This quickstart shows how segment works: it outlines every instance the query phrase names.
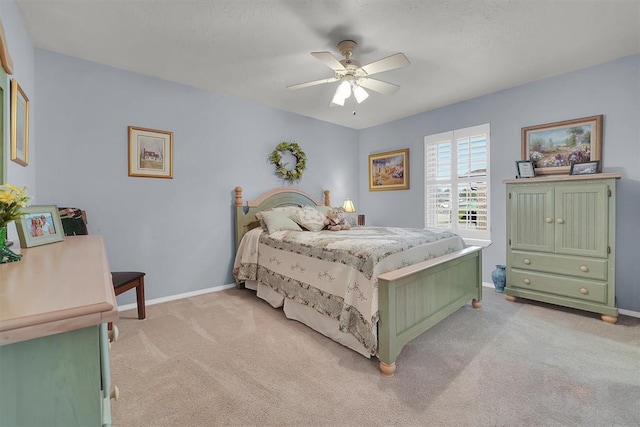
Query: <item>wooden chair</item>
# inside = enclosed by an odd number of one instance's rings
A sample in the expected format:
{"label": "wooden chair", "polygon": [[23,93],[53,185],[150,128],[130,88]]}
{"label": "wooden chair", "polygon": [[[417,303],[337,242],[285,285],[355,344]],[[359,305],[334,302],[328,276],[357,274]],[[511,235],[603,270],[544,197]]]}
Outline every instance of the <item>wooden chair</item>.
{"label": "wooden chair", "polygon": [[[115,295],[117,296],[127,291],[136,288],[137,311],[139,319],[145,319],[146,315],[145,311],[144,280],[145,273],[136,271],[115,272],[111,272]],[[88,235],[86,212],[76,208],[59,208],[62,225],[66,236],[81,235]],[[108,328],[111,329],[111,324]]]}

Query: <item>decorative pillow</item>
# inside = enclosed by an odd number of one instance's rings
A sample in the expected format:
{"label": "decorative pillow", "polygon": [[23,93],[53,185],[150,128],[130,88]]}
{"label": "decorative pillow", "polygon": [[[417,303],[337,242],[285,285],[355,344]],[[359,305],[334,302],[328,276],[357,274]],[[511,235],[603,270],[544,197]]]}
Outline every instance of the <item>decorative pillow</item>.
{"label": "decorative pillow", "polygon": [[255,216],[260,222],[261,226],[263,230],[268,231],[267,227],[263,220],[262,215],[265,212],[284,212],[288,214],[290,217],[290,215],[295,213],[301,207],[295,206],[280,206],[282,207],[277,207],[269,209],[268,210],[256,213]]}
{"label": "decorative pillow", "polygon": [[295,213],[291,214],[291,219],[304,228],[310,231],[321,231],[325,227],[324,220],[326,219],[326,215],[322,214],[319,210],[314,207],[310,206],[306,206],[298,209]]}
{"label": "decorative pillow", "polygon": [[289,230],[302,231],[301,227],[295,222],[290,218],[288,212],[284,211],[279,211],[274,210],[270,211],[264,211],[261,213],[261,217],[266,227],[268,233],[272,233],[276,231]]}
{"label": "decorative pillow", "polygon": [[348,225],[352,227],[356,227],[358,225],[357,222],[357,214],[355,213],[344,213],[343,211],[343,216],[345,219]]}
{"label": "decorative pillow", "polygon": [[322,205],[320,206],[316,206],[315,209],[319,211],[321,213],[326,217],[327,213],[330,209],[334,209],[330,206],[326,206]]}

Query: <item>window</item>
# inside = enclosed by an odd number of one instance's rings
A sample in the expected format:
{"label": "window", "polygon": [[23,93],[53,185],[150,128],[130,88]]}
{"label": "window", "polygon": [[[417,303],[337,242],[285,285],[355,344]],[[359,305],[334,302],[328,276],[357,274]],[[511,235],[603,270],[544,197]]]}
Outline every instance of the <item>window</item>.
{"label": "window", "polygon": [[472,127],[426,136],[424,141],[425,165],[425,228],[450,230],[462,236],[467,242],[486,243],[490,241],[489,218],[489,159],[490,125],[485,124]]}

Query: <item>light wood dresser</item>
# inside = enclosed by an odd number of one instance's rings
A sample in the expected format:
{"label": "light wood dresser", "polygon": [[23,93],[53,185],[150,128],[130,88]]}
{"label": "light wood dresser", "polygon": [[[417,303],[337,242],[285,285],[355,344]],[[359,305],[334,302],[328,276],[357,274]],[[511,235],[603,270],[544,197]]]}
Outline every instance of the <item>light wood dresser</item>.
{"label": "light wood dresser", "polygon": [[603,173],[601,174],[554,176],[505,181],[507,188],[507,243],[506,298],[512,301],[520,297],[598,313],[605,322],[616,323],[618,314],[615,302],[615,237],[616,181],[621,178],[619,174]]}
{"label": "light wood dresser", "polygon": [[109,343],[107,323],[118,319],[118,311],[103,241],[100,235],[68,237],[62,242],[45,245],[22,250],[23,257],[21,261],[0,265],[0,426],[107,426],[111,424],[110,400],[118,391],[111,386],[109,363]]}

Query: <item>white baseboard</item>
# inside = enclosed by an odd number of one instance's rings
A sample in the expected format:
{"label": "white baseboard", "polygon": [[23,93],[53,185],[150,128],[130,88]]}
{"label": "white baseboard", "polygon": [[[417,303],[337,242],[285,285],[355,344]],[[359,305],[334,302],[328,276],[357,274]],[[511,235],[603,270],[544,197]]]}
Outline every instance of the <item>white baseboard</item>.
{"label": "white baseboard", "polygon": [[[228,284],[191,292],[184,293],[175,295],[148,300],[145,302],[146,306],[195,296],[224,290],[232,288],[236,286],[235,284]],[[640,312],[622,309],[619,309],[619,314],[637,318],[640,318]],[[118,306],[118,311],[124,311],[137,308],[137,304],[135,303]],[[493,284],[488,282],[482,282],[483,287],[494,289],[495,288]]]}
{"label": "white baseboard", "polygon": [[637,318],[640,318],[640,312],[638,312],[630,310],[623,309],[619,309],[619,314]]}
{"label": "white baseboard", "polygon": [[[236,286],[236,284],[230,284],[226,285],[222,285],[195,291],[173,295],[171,296],[158,298],[145,301],[145,305],[148,306],[165,302],[182,299],[204,294],[220,291],[232,288]],[[137,303],[131,303],[133,304],[118,305],[118,311],[124,311],[137,308]]]}

